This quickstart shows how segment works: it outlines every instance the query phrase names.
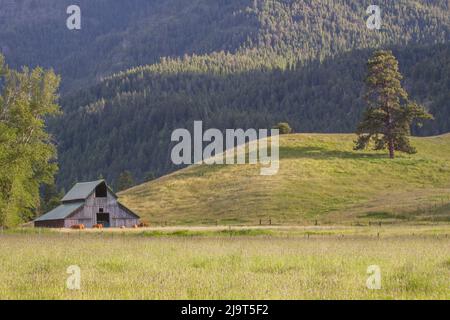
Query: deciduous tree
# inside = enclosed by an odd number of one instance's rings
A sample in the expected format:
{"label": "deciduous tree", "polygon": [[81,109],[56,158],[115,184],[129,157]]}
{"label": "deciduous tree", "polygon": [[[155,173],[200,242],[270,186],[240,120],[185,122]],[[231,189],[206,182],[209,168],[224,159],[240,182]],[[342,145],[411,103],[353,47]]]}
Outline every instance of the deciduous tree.
{"label": "deciduous tree", "polygon": [[51,184],[57,170],[56,157],[56,150],[51,137],[46,131],[45,121],[47,117],[58,114],[60,110],[57,100],[57,91],[60,80],[53,71],[46,71],[40,68],[32,70],[24,68],[20,71],[12,70],[5,65],[3,57],[0,55],[0,82],[2,89],[0,96],[0,226],[12,226],[33,217],[39,205],[40,199],[39,187],[43,184]]}

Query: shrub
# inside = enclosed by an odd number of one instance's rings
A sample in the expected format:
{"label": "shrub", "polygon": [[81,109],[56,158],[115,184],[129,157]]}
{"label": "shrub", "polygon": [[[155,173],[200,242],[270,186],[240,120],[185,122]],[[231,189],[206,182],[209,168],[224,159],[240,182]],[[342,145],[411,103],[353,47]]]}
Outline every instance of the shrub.
{"label": "shrub", "polygon": [[286,122],[280,122],[282,123],[278,123],[275,127],[274,125],[274,129],[278,129],[280,134],[288,134],[292,133],[292,129],[288,123]]}

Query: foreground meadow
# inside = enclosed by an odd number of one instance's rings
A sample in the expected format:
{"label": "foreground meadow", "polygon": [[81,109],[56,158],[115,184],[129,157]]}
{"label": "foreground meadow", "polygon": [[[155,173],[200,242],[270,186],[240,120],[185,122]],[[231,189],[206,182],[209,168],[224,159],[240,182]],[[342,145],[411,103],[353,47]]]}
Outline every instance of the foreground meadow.
{"label": "foreground meadow", "polygon": [[[152,231],[133,234],[129,233],[113,233],[46,232],[41,234],[25,233],[8,233],[0,235],[0,299],[450,299],[450,227],[439,227],[375,229],[348,229],[304,231],[270,231],[266,230],[259,232],[244,230],[232,233],[225,230],[201,234],[191,234],[187,231]],[[381,268],[382,286],[381,290],[370,290],[366,287],[367,269],[369,265],[377,265]],[[66,289],[67,267],[77,265],[81,270],[81,290],[70,290]]]}

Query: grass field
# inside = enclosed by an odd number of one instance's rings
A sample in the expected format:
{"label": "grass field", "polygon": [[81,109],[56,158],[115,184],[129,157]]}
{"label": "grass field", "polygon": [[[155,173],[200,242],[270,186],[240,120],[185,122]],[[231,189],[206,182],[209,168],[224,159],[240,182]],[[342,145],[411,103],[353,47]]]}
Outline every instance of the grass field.
{"label": "grass field", "polygon": [[[450,299],[450,226],[440,225],[420,226],[352,227],[316,227],[236,228],[157,228],[141,231],[100,232],[48,231],[32,229],[21,231],[9,231],[0,235],[0,299]],[[367,269],[371,264],[381,267],[382,287],[379,291],[366,288]],[[81,267],[81,291],[66,289],[67,269],[71,264]]]}
{"label": "grass field", "polygon": [[153,224],[167,223],[171,225],[226,224],[239,224],[256,225],[261,218],[265,224],[270,218],[274,224],[312,224],[317,220],[322,224],[347,224],[372,221],[382,221],[386,223],[425,222],[450,222],[450,134],[425,138],[412,138],[412,142],[419,152],[414,155],[398,154],[397,160],[388,159],[386,152],[352,151],[355,135],[323,134],[298,134],[280,136],[280,172],[273,176],[260,176],[258,165],[210,166],[192,166],[151,182],[135,187],[120,194],[122,202]]}

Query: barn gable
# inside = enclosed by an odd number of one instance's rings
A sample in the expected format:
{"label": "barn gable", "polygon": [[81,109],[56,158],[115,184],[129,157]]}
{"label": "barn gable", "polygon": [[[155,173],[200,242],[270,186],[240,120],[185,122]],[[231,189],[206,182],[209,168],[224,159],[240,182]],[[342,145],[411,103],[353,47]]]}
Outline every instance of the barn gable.
{"label": "barn gable", "polygon": [[106,183],[104,180],[99,180],[97,181],[81,183],[78,183],[63,197],[62,202],[69,202],[74,201],[85,200],[96,191],[98,187],[104,187],[113,197],[118,198],[112,190]]}

